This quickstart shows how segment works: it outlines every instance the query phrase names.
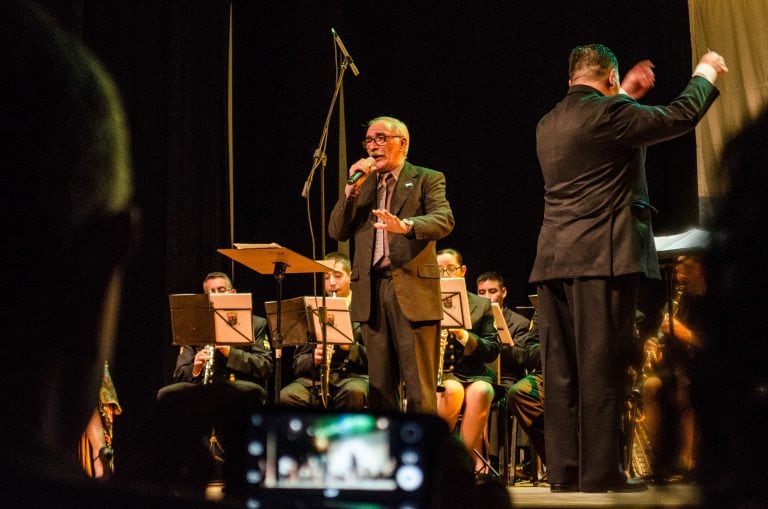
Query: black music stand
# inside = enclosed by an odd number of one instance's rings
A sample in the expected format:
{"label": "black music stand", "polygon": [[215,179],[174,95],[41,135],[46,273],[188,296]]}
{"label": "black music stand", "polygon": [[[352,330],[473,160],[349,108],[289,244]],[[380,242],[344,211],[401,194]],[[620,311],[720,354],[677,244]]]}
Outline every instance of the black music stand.
{"label": "black music stand", "polygon": [[283,347],[292,346],[300,346],[306,344],[311,341],[311,336],[309,328],[307,313],[303,297],[297,297],[295,298],[283,299],[282,302],[278,301],[265,301],[264,306],[266,311],[269,328],[272,336],[277,335],[278,325],[278,304],[280,304],[280,329]]}
{"label": "black music stand", "polygon": [[250,344],[254,342],[253,332],[252,297],[250,293],[217,293],[213,294],[170,294],[169,301],[174,345],[216,345]]}
{"label": "black music stand", "polygon": [[324,265],[291,250],[274,244],[259,244],[258,247],[246,247],[238,249],[218,249],[219,252],[232,259],[261,274],[272,274],[277,282],[277,310],[276,315],[277,325],[273,345],[275,352],[274,384],[275,388],[275,403],[279,403],[281,384],[281,371],[282,341],[281,320],[282,284],[285,274],[329,272],[331,269]]}

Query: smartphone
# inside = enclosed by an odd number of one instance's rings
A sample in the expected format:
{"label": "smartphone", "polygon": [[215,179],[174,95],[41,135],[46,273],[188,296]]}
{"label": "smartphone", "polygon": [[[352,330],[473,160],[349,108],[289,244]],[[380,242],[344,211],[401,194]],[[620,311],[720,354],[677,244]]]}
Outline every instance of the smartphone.
{"label": "smartphone", "polygon": [[269,507],[352,507],[414,509],[427,507],[434,482],[434,452],[449,435],[446,424],[436,416],[358,412],[284,408],[265,408],[251,413],[247,437],[247,453],[244,468],[246,487],[246,507],[254,509]]}

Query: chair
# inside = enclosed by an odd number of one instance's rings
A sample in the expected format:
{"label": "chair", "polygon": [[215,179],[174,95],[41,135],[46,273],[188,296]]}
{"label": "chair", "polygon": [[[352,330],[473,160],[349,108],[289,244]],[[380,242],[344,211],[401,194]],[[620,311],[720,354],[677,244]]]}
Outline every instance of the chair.
{"label": "chair", "polygon": [[[541,475],[542,464],[532,443],[522,428],[518,418],[508,407],[507,388],[501,385],[496,385],[496,397],[489,416],[488,436],[491,440],[490,444],[491,458],[495,456],[497,468],[506,485],[515,485],[518,476],[516,469],[517,464],[527,461],[532,465],[533,473],[531,481],[534,486],[538,485]],[[524,457],[519,457],[523,450],[527,451]]]}
{"label": "chair", "polygon": [[506,391],[504,387],[498,384],[494,384],[494,399],[492,403],[485,432],[484,442],[483,461],[488,465],[489,469],[498,475],[500,479],[505,480],[508,474],[508,462],[507,458],[508,452],[506,445],[507,441],[508,428],[507,419],[507,406]]}
{"label": "chair", "polygon": [[[505,458],[509,458],[506,467],[506,475],[505,482],[509,485],[514,485],[517,480],[518,449],[518,445],[521,432],[524,436],[526,431],[522,430],[517,416],[512,414],[508,416],[509,431],[506,436],[508,441],[505,445]],[[540,475],[540,463],[538,455],[532,443],[528,439],[528,460],[531,466],[531,482],[533,486],[538,486]],[[520,463],[524,463],[522,457]]]}

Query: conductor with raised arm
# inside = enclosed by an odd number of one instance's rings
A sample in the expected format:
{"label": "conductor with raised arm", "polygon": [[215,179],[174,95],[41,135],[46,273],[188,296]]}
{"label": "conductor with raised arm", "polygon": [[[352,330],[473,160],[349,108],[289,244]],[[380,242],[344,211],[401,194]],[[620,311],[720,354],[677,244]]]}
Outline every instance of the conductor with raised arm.
{"label": "conductor with raised arm", "polygon": [[442,317],[440,274],[436,260],[436,241],[448,235],[454,227],[454,218],[446,197],[445,176],[440,172],[411,164],[406,158],[410,142],[408,129],[402,121],[391,117],[378,117],[369,122],[363,145],[369,157],[355,162],[349,169],[350,181],[330,214],[329,235],[336,240],[343,241],[353,238],[355,247],[351,280],[354,297],[351,308],[351,319],[360,323],[369,360],[369,407],[374,410],[401,410],[400,381],[404,381],[408,412],[435,413],[437,408],[435,391],[439,345],[439,324]]}
{"label": "conductor with raised arm", "polygon": [[719,94],[713,83],[718,75],[727,71],[723,58],[713,51],[703,55],[684,91],[667,106],[645,106],[636,101],[654,85],[653,65],[647,60],[635,65],[620,84],[617,59],[611,50],[599,43],[573,48],[569,61],[569,87],[566,97],[541,119],[537,128],[537,152],[544,179],[545,209],[531,281],[537,283],[541,340],[546,391],[545,424],[548,475],[552,491],[634,491],[646,488],[643,484],[628,481],[621,468],[619,450],[619,414],[624,395],[622,384],[627,367],[625,356],[633,337],[633,323],[639,287],[642,277],[660,278],[651,225],[651,211],[645,173],[645,146],[680,136],[692,130]]}

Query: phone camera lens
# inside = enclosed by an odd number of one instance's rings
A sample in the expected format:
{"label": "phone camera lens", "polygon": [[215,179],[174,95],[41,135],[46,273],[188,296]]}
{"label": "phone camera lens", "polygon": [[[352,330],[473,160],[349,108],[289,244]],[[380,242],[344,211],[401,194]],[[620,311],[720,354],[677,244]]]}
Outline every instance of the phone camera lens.
{"label": "phone camera lens", "polygon": [[423,430],[420,424],[416,423],[405,423],[400,430],[400,434],[401,438],[405,443],[410,444],[414,444],[419,442],[423,436]]}
{"label": "phone camera lens", "polygon": [[419,452],[413,449],[406,449],[400,454],[401,463],[410,465],[411,464],[416,464],[420,461],[420,456]]}
{"label": "phone camera lens", "polygon": [[422,471],[419,467],[411,465],[406,465],[399,468],[396,473],[396,481],[398,486],[403,490],[409,492],[415,491],[421,487],[424,480],[424,476]]}

